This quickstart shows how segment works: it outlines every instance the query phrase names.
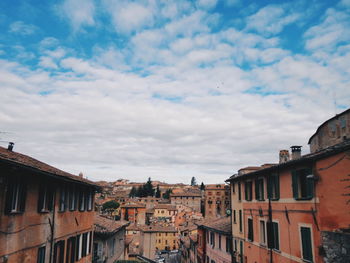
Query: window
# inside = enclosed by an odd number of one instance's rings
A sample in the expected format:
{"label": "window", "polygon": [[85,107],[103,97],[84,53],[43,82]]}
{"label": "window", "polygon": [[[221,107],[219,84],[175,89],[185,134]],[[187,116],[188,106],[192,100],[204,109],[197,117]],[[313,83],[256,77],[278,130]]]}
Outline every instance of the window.
{"label": "window", "polygon": [[302,251],[302,258],[307,261],[311,262],[313,261],[312,244],[311,233],[311,229],[308,227],[302,227],[300,228]]}
{"label": "window", "polygon": [[296,200],[303,200],[312,199],[313,197],[313,188],[314,184],[313,179],[308,176],[313,174],[311,169],[298,169],[300,170],[296,170],[292,171],[292,181],[293,195]]}
{"label": "window", "polygon": [[260,220],[259,222],[260,238],[260,244],[261,244],[265,245],[266,243],[266,231],[265,222],[264,220]]}
{"label": "window", "polygon": [[81,254],[83,258],[84,257],[87,255],[88,241],[88,233],[84,233],[82,236],[82,250]]}
{"label": "window", "polygon": [[253,235],[253,220],[252,218],[248,218],[248,239],[249,241],[253,241],[254,240]]}
{"label": "window", "polygon": [[75,261],[75,257],[76,237],[70,237],[67,242],[67,247],[66,258],[66,262],[69,263],[74,263]]}
{"label": "window", "polygon": [[234,243],[234,247],[236,253],[238,250],[237,244],[237,240],[235,238]]}
{"label": "window", "polygon": [[59,202],[60,200],[59,210],[60,212],[64,212],[66,210],[67,204],[67,190],[66,186],[61,186],[60,191],[60,198]]}
{"label": "window", "polygon": [[218,246],[220,247],[218,247],[221,251],[221,235],[219,233],[219,237],[217,238],[219,238],[219,242]]}
{"label": "window", "polygon": [[242,210],[239,210],[239,230],[241,233],[243,229],[242,228]]}
{"label": "window", "polygon": [[54,252],[53,263],[63,263],[64,261],[64,253],[65,241],[63,240],[56,242],[54,246]]}
{"label": "window", "polygon": [[70,187],[68,192],[68,196],[69,210],[71,211],[75,211],[76,209],[76,199],[77,201],[76,196],[75,189],[74,187]]}
{"label": "window", "polygon": [[238,200],[241,201],[241,182],[238,182]]}
{"label": "window", "polygon": [[5,210],[5,214],[16,213],[24,212],[25,211],[26,191],[27,187],[26,184],[22,178],[16,177],[10,177],[8,180],[6,198]]}
{"label": "window", "polygon": [[51,183],[47,181],[43,181],[39,187],[38,191],[38,212],[45,212],[52,211],[53,209],[54,193],[55,195],[54,187],[53,189],[52,183]]}
{"label": "window", "polygon": [[249,181],[245,182],[245,200],[250,201],[252,200],[252,181]]}
{"label": "window", "polygon": [[267,179],[267,190],[268,198],[272,200],[278,200],[280,197],[279,180],[279,176],[276,174],[271,174]]}
{"label": "window", "polygon": [[255,180],[255,194],[256,200],[263,201],[264,199],[264,180],[263,178],[259,178]]}
{"label": "window", "polygon": [[236,210],[233,210],[233,223],[236,224]]}
{"label": "window", "polygon": [[38,250],[37,261],[37,263],[45,263],[45,255],[46,247],[44,246],[42,248],[41,246]]}
{"label": "window", "polygon": [[231,241],[230,237],[226,237],[226,252],[229,253],[231,252]]}
{"label": "window", "polygon": [[211,260],[211,263],[215,263],[215,261],[213,260]]}
{"label": "window", "polygon": [[80,260],[82,257],[81,251],[82,245],[82,235],[77,235],[76,238],[76,242],[75,251],[76,261]]}
{"label": "window", "polygon": [[271,248],[278,250],[279,250],[279,234],[278,223],[276,222],[267,222],[267,226],[268,242],[268,247]]}
{"label": "window", "polygon": [[243,263],[243,259],[244,261],[243,256],[244,256],[243,251],[243,241],[240,241],[240,263]]}
{"label": "window", "polygon": [[232,182],[232,192],[235,193],[235,183]]}
{"label": "window", "polygon": [[210,245],[213,247],[211,248],[215,248],[215,236],[214,232],[210,232]]}
{"label": "window", "polygon": [[93,207],[93,191],[90,189],[89,189],[86,194],[87,196],[87,201],[86,199],[87,207],[87,211],[91,211]]}
{"label": "window", "polygon": [[85,196],[85,191],[83,189],[79,189],[79,211],[84,211],[85,209],[85,198],[84,194]]}

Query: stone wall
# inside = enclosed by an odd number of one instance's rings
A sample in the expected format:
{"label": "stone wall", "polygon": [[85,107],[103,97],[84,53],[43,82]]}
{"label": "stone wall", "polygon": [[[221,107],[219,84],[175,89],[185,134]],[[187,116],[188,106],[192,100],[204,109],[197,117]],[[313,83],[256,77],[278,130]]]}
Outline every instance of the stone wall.
{"label": "stone wall", "polygon": [[323,233],[322,231],[323,249],[319,252],[323,253],[324,257],[324,262],[327,263],[348,263],[350,258],[350,233],[328,232],[324,231]]}

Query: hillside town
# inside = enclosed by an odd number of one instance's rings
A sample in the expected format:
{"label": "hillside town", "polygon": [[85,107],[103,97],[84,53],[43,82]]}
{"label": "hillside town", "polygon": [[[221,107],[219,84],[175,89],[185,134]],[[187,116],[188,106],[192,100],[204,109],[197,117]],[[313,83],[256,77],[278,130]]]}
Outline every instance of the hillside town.
{"label": "hillside town", "polygon": [[15,151],[16,144],[10,142],[7,148],[0,147],[0,263],[26,262],[49,263],[117,263],[138,262],[161,263],[230,263],[285,262],[350,262],[350,108],[319,125],[308,141],[311,151],[303,156],[301,146],[293,145],[276,152],[276,159],[267,164],[253,164],[227,175],[227,181],[214,184],[198,183],[194,175],[187,183],[171,184],[149,178],[142,182],[134,182],[129,179],[118,179],[112,182],[103,181],[95,182],[86,179],[82,173],[75,175],[65,172],[24,154]]}

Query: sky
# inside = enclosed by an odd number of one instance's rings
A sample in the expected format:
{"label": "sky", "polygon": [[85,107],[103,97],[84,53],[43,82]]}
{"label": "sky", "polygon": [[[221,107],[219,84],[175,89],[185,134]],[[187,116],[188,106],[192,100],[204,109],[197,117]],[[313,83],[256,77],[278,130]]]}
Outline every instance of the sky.
{"label": "sky", "polygon": [[98,0],[33,1],[2,0],[0,6],[0,145],[6,148],[8,140],[15,142],[14,150],[33,157],[73,174],[83,173],[88,179],[112,181],[122,178],[142,182],[148,178],[173,183],[179,182],[190,183],[193,175],[199,183],[222,183],[240,168],[278,162],[279,149],[288,149],[292,145],[303,145],[302,154],[309,153],[307,141],[321,123],[350,107],[350,0],[295,0],[291,1],[263,0],[200,0],[196,1],[176,0]]}

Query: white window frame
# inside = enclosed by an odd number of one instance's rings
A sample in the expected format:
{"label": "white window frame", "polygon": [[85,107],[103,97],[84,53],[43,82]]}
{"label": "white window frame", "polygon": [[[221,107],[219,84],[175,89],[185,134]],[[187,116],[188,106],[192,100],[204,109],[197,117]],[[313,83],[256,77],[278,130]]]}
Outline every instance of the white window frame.
{"label": "white window frame", "polygon": [[[259,219],[259,243],[262,245],[266,246],[267,244],[267,237],[266,220],[264,219]],[[263,223],[263,228],[261,225],[262,221]],[[263,239],[265,240],[262,240]]]}

